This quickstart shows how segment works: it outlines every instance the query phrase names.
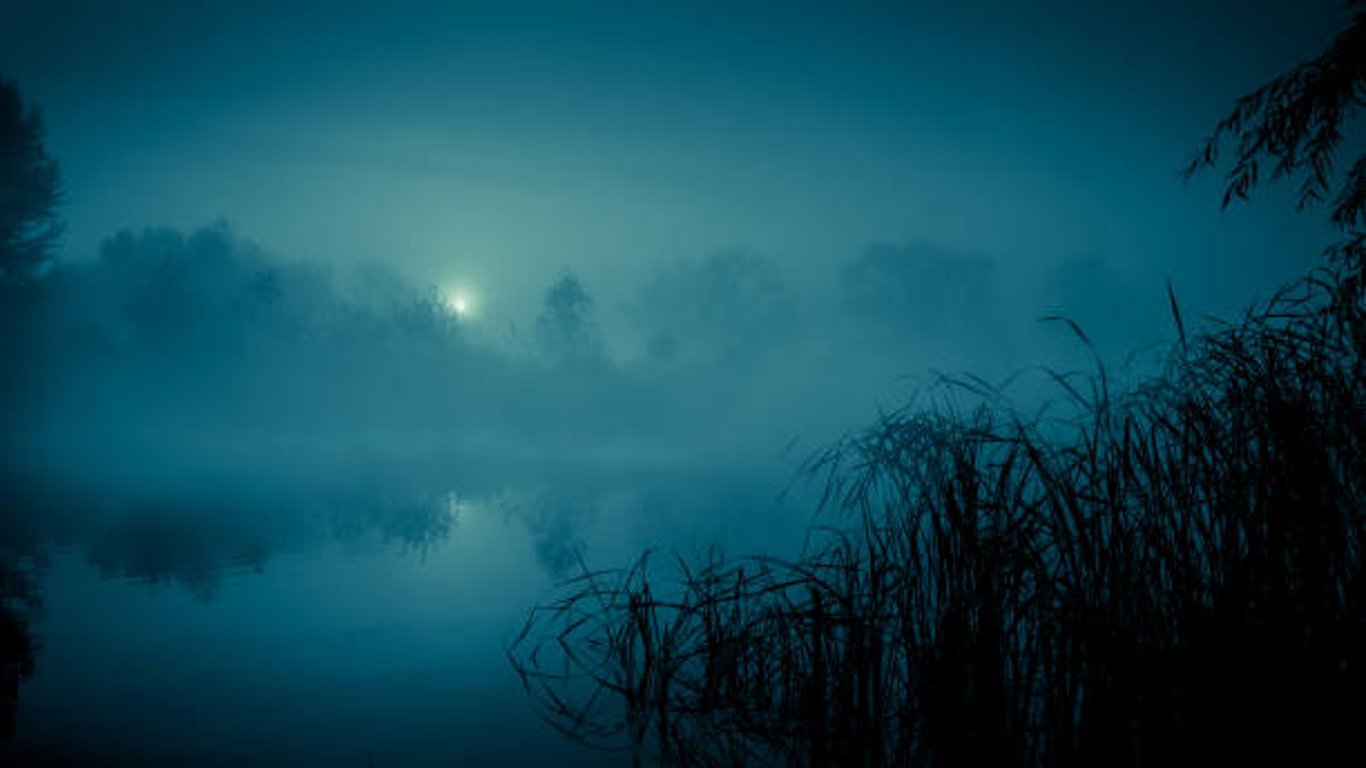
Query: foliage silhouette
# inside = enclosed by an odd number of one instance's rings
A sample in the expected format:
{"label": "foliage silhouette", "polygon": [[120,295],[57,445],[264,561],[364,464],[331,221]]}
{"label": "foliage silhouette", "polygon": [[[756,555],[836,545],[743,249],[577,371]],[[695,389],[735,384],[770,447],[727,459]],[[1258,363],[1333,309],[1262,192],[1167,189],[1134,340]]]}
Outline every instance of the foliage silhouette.
{"label": "foliage silhouette", "polygon": [[[555,602],[534,609],[507,653],[547,722],[574,739],[666,765],[1165,765],[1202,761],[1274,763],[1366,757],[1354,729],[1366,716],[1366,247],[1359,234],[1329,251],[1327,264],[1230,324],[1191,335],[1171,301],[1180,336],[1162,372],[1118,393],[1100,364],[1088,380],[1055,373],[1065,413],[1025,415],[974,379],[946,384],[813,459],[807,467],[825,482],[824,507],[840,515],[796,558],[680,559],[662,574],[648,552],[623,571],[582,571]],[[1223,136],[1239,136],[1239,156],[1225,201],[1247,196],[1268,156],[1282,175],[1308,170],[1302,203],[1324,195],[1341,122],[1358,97],[1364,14],[1360,13],[1324,56],[1242,101],[1192,168],[1213,164]],[[1359,160],[1332,214],[1348,230],[1364,215],[1366,168]]]}
{"label": "foliage silhouette", "polygon": [[62,198],[57,164],[48,154],[44,145],[44,131],[41,117],[37,109],[25,104],[16,84],[0,77],[0,283],[24,282],[39,274],[49,261],[62,229],[56,213]]}
{"label": "foliage silhouette", "polygon": [[887,415],[877,426],[824,454],[812,465],[828,478],[828,503],[854,519],[854,527],[824,530],[800,559],[682,562],[674,577],[651,574],[646,557],[624,572],[585,572],[555,604],[536,610],[511,652],[529,690],[555,726],[589,743],[630,747],[667,765],[1168,764],[1173,761],[1361,754],[1350,724],[1365,716],[1366,594],[1362,555],[1366,539],[1366,412],[1360,329],[1366,313],[1360,292],[1344,305],[1334,272],[1304,282],[1240,323],[1174,350],[1169,372],[1120,398],[1098,374],[1087,391],[1068,383],[1078,406],[1070,421],[1033,422],[997,404],[955,409],[959,395]]}
{"label": "foliage silhouette", "polygon": [[549,361],[559,364],[570,365],[589,363],[601,357],[601,342],[592,318],[594,302],[575,273],[566,271],[545,291],[535,328],[541,351]]}
{"label": "foliage silhouette", "polygon": [[1270,164],[1270,179],[1301,177],[1298,198],[1301,209],[1333,195],[1331,220],[1345,231],[1366,224],[1366,157],[1356,158],[1336,191],[1333,177],[1337,152],[1344,138],[1344,129],[1366,96],[1366,0],[1348,0],[1352,19],[1327,49],[1318,56],[1240,98],[1232,112],[1223,119],[1184,172],[1186,176],[1219,163],[1224,143],[1232,143],[1235,157],[1227,175],[1223,203],[1227,207],[1234,199],[1245,200],[1264,177],[1263,163]]}

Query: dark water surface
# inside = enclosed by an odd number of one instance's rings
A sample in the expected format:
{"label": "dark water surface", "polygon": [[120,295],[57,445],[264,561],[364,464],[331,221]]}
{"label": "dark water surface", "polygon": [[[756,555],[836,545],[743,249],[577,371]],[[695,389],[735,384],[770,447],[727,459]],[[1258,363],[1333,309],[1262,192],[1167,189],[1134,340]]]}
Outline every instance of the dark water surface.
{"label": "dark water surface", "polygon": [[[532,607],[552,595],[553,584],[578,571],[580,555],[593,568],[625,565],[641,547],[661,543],[688,553],[718,539],[754,549],[798,542],[781,531],[799,529],[774,501],[774,478],[740,481],[683,477],[651,489],[499,492],[472,499],[453,492],[429,493],[363,491],[277,494],[219,484],[201,499],[186,491],[154,498],[93,494],[61,504],[10,489],[21,508],[9,513],[7,566],[30,580],[8,580],[7,612],[27,631],[33,652],[32,675],[20,683],[11,739],[0,748],[0,763],[23,765],[324,765],[333,766],[540,765],[616,765],[630,763],[625,755],[589,751],[567,741],[540,722],[503,652]],[[753,514],[719,514],[724,508]]]}

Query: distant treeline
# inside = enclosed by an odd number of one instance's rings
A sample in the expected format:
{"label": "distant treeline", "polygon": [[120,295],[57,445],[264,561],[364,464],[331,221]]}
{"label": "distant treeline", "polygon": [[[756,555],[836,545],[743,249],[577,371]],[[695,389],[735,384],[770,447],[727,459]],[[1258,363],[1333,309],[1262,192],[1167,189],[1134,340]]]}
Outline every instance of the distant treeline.
{"label": "distant treeline", "polygon": [[1359,726],[1366,721],[1366,233],[1366,157],[1335,175],[1334,155],[1366,83],[1366,2],[1352,0],[1353,20],[1324,54],[1238,101],[1190,167],[1216,166],[1226,143],[1234,145],[1224,205],[1247,197],[1261,179],[1298,178],[1302,205],[1331,200],[1333,220],[1347,235],[1319,268],[1228,325],[1192,333],[1170,291],[1171,316],[1180,336],[1161,371],[1129,385],[1116,384],[1099,358],[1089,378],[1057,374],[1052,405],[1044,410],[1014,408],[1003,393],[972,377],[951,381],[812,460],[808,469],[825,481],[824,524],[796,558],[678,558],[663,571],[649,552],[624,570],[584,570],[551,602],[533,610],[508,654],[548,723],[575,739],[668,766],[1040,766],[1357,764],[1366,758]]}
{"label": "distant treeline", "polygon": [[1166,372],[1130,391],[1112,392],[1103,368],[1090,378],[1057,380],[1070,414],[1023,415],[970,383],[949,384],[931,404],[896,412],[812,462],[828,481],[826,503],[838,513],[798,559],[682,560],[665,575],[646,556],[624,571],[586,572],[566,585],[562,598],[535,611],[511,652],[529,690],[553,725],[587,743],[634,750],[666,765],[1150,765],[1326,761],[1364,755],[1357,727],[1366,720],[1366,265],[1366,247],[1359,241],[1339,251],[1333,263],[1234,325],[1175,345]]}
{"label": "distant treeline", "polygon": [[0,355],[14,364],[1,381],[6,466],[44,471],[76,466],[92,478],[135,455],[172,476],[178,459],[193,456],[226,464],[251,456],[280,458],[282,471],[294,471],[300,451],[317,455],[363,443],[380,453],[419,454],[427,441],[454,440],[473,451],[484,438],[501,450],[511,439],[552,442],[583,430],[612,435],[615,419],[642,396],[602,364],[588,301],[557,307],[555,290],[583,290],[571,274],[563,275],[548,294],[535,335],[520,352],[479,341],[443,297],[381,267],[335,268],[276,260],[221,226],[184,234],[170,229],[120,234],[106,241],[97,261],[56,265],[40,278],[6,289]]}

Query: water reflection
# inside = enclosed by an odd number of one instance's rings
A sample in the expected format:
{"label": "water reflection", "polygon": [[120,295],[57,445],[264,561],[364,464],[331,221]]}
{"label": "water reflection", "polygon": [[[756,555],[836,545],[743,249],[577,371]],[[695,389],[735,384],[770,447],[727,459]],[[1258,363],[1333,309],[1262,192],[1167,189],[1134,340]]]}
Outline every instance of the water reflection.
{"label": "water reflection", "polygon": [[381,495],[372,492],[346,501],[339,500],[331,505],[329,517],[329,530],[333,539],[359,544],[376,533],[383,544],[397,546],[404,553],[424,557],[449,538],[462,510],[468,510],[471,502],[460,502],[458,494],[451,492],[413,494],[405,496]]}
{"label": "water reflection", "polygon": [[23,485],[7,474],[0,474],[0,740],[8,739],[13,732],[21,684],[34,674],[37,644],[32,628],[33,621],[42,604],[39,582],[45,559],[37,546],[36,520],[23,512],[22,496],[15,490]]}
{"label": "water reflection", "polygon": [[73,485],[42,484],[8,474],[0,478],[0,742],[13,738],[23,683],[34,675],[41,651],[35,627],[43,595],[44,569],[52,550],[79,553],[100,577],[156,586],[171,585],[190,593],[200,604],[216,600],[227,576],[262,574],[276,549],[299,551],[318,548],[328,541],[377,541],[400,552],[426,555],[448,539],[462,504],[451,494],[401,494],[369,492],[307,494],[296,490],[246,494],[204,492],[201,496],[169,490],[153,494],[87,492]]}
{"label": "water reflection", "polygon": [[37,584],[38,559],[30,555],[24,555],[12,549],[6,548],[0,552],[0,738],[8,739],[12,735],[15,716],[18,705],[20,684],[34,673],[36,645],[30,626],[32,615],[40,606],[40,595]]}
{"label": "water reflection", "polygon": [[269,558],[269,545],[262,535],[242,528],[196,517],[191,510],[167,506],[152,506],[135,510],[130,518],[96,533],[90,541],[88,559],[105,577],[119,577],[138,580],[147,584],[177,583],[201,599],[213,599],[225,572],[243,570],[260,573]]}
{"label": "water reflection", "polygon": [[526,508],[524,518],[532,543],[536,562],[557,580],[566,577],[576,565],[582,561],[587,546],[579,531],[580,523],[595,512],[595,504],[591,501],[568,499],[545,495],[536,498]]}
{"label": "water reflection", "polygon": [[[680,540],[673,529],[693,512],[725,506],[756,511],[731,517],[732,530],[774,530],[757,511],[771,506],[771,489],[682,475],[617,483],[582,477],[574,486],[547,483],[468,494],[435,484],[362,482],[267,487],[226,482],[168,482],[155,489],[87,489],[11,483],[8,525],[0,518],[0,567],[4,740],[0,765],[89,760],[91,764],[177,764],[216,765],[263,764],[243,743],[244,733],[306,763],[361,764],[371,750],[378,765],[441,765],[477,744],[489,763],[520,755],[535,764],[611,764],[595,752],[569,756],[553,732],[541,728],[503,656],[504,643],[550,586],[584,566],[618,561],[643,543]],[[67,743],[74,730],[89,735],[83,744]],[[41,588],[47,605],[35,615]]]}

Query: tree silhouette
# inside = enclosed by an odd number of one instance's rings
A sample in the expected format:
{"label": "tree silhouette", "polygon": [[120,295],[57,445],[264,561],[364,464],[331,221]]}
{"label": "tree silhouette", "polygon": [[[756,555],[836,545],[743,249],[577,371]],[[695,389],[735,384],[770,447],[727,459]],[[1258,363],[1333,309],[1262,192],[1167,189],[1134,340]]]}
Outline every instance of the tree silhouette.
{"label": "tree silhouette", "polygon": [[[584,570],[563,585],[559,599],[534,609],[508,653],[546,720],[572,738],[668,766],[1109,765],[1363,763],[1358,724],[1366,721],[1366,399],[1366,159],[1360,159],[1336,194],[1332,219],[1352,237],[1329,254],[1355,256],[1288,285],[1237,322],[1187,336],[1173,301],[1180,337],[1162,370],[1124,390],[1113,389],[1103,366],[1088,380],[1057,375],[1064,412],[1033,416],[970,377],[947,383],[814,458],[806,467],[826,482],[822,505],[844,516],[815,531],[797,558],[677,558],[677,568],[661,576],[646,553],[622,570]],[[1218,147],[1232,136],[1239,149],[1224,201],[1246,198],[1269,161],[1274,177],[1302,175],[1301,207],[1327,198],[1343,126],[1363,97],[1366,0],[1355,1],[1360,11],[1326,53],[1238,102],[1188,171],[1216,164]]]}
{"label": "tree silhouette", "polygon": [[52,250],[61,234],[61,225],[56,210],[62,198],[57,164],[48,154],[44,145],[44,128],[37,108],[25,105],[17,85],[11,81],[0,79],[0,281],[10,282],[26,280],[38,274],[51,257]]}
{"label": "tree silhouette", "polygon": [[1334,169],[1345,126],[1366,98],[1366,0],[1347,0],[1352,13],[1351,20],[1323,53],[1238,99],[1232,112],[1221,121],[1183,173],[1188,177],[1203,168],[1218,166],[1224,146],[1230,143],[1236,154],[1226,178],[1223,205],[1246,199],[1265,175],[1263,167],[1270,165],[1269,179],[1300,178],[1298,201],[1301,209],[1333,197],[1331,219],[1340,229],[1353,230],[1366,223],[1366,156],[1357,157],[1334,192]]}
{"label": "tree silhouette", "polygon": [[600,353],[600,341],[592,319],[593,299],[573,273],[566,271],[546,291],[542,300],[542,308],[536,320],[537,338],[543,353],[551,360],[560,364],[584,363],[596,359]]}

